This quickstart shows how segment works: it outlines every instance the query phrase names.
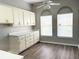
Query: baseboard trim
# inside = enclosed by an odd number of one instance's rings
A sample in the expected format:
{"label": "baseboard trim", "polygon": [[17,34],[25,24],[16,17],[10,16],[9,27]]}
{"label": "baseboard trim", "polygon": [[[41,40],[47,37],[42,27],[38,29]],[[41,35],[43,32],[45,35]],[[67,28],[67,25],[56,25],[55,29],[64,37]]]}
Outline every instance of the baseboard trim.
{"label": "baseboard trim", "polygon": [[64,45],[70,46],[74,46],[79,48],[79,45],[75,44],[69,44],[65,43],[53,42],[44,41],[40,41],[40,42],[45,43],[57,44]]}

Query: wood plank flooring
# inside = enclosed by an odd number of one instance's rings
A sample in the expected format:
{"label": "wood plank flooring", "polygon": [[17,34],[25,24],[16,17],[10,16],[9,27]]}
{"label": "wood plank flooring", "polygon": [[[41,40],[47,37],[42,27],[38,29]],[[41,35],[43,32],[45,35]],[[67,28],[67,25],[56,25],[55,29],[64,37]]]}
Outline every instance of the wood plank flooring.
{"label": "wood plank flooring", "polygon": [[62,45],[50,44],[41,43],[37,43],[37,44],[28,49],[19,55],[23,55],[24,57],[24,59],[79,59],[79,51],[77,47],[66,46]]}

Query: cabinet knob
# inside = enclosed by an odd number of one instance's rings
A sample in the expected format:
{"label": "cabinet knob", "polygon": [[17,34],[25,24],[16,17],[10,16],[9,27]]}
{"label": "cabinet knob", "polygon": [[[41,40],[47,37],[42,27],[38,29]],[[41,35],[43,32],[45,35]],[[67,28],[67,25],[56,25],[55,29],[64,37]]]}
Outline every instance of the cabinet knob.
{"label": "cabinet knob", "polygon": [[8,24],[8,19],[6,21]]}

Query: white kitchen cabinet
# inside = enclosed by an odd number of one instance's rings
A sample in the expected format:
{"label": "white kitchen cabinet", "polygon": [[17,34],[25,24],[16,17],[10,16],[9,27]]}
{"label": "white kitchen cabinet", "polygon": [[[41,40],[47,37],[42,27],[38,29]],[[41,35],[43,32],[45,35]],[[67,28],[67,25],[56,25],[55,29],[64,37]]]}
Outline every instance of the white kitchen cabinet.
{"label": "white kitchen cabinet", "polygon": [[23,26],[24,25],[23,20],[23,10],[22,10],[18,8],[15,8],[14,6],[13,10],[14,22],[14,26]]}
{"label": "white kitchen cabinet", "polygon": [[30,25],[35,25],[35,13],[31,12],[30,13],[30,17],[31,17],[30,21]]}
{"label": "white kitchen cabinet", "polygon": [[39,31],[33,31],[35,32],[26,33],[25,35],[25,32],[22,36],[22,33],[10,33],[9,38],[10,42],[9,40],[10,49],[10,52],[15,53],[17,54],[30,47],[39,41]]}
{"label": "white kitchen cabinet", "polygon": [[9,39],[9,51],[13,53],[17,53],[15,54],[19,53],[19,43],[20,45],[18,38],[19,37],[10,36]]}
{"label": "white kitchen cabinet", "polygon": [[34,44],[38,42],[39,40],[39,31],[35,31],[34,33],[34,37],[33,42]]}
{"label": "white kitchen cabinet", "polygon": [[27,36],[26,34],[26,48],[28,48],[35,44],[35,43],[39,42],[39,31],[35,31],[31,33]]}
{"label": "white kitchen cabinet", "polygon": [[18,8],[13,8],[13,12],[14,22],[13,26],[19,26],[19,21],[18,12]]}
{"label": "white kitchen cabinet", "polygon": [[10,24],[8,23],[13,24],[13,12],[12,7],[6,5],[0,4],[0,23],[5,24]]}
{"label": "white kitchen cabinet", "polygon": [[13,26],[30,26],[35,25],[35,14],[32,12],[18,8],[9,6],[7,5],[0,4],[0,23],[5,24],[13,24]]}
{"label": "white kitchen cabinet", "polygon": [[30,18],[31,20],[30,15],[29,11],[26,11],[25,9],[24,14],[24,24],[25,26],[29,26],[30,24]]}
{"label": "white kitchen cabinet", "polygon": [[19,36],[20,47],[20,51],[26,50],[25,49],[25,36],[21,36],[20,38]]}
{"label": "white kitchen cabinet", "polygon": [[28,48],[33,45],[33,33],[31,33],[27,36],[26,34],[26,48]]}
{"label": "white kitchen cabinet", "polygon": [[25,49],[25,36],[19,36],[21,37],[14,36],[10,36],[9,42],[10,40],[9,44],[10,42],[10,52],[18,54],[19,53]]}
{"label": "white kitchen cabinet", "polygon": [[14,7],[13,10],[14,22],[14,26],[30,26],[35,25],[35,14],[32,12],[21,9],[17,8]]}
{"label": "white kitchen cabinet", "polygon": [[24,22],[25,26],[30,26],[35,25],[35,13],[28,11],[24,11]]}
{"label": "white kitchen cabinet", "polygon": [[18,14],[19,22],[20,26],[24,26],[24,19],[22,18],[24,18],[23,14],[23,10],[22,9],[18,9]]}

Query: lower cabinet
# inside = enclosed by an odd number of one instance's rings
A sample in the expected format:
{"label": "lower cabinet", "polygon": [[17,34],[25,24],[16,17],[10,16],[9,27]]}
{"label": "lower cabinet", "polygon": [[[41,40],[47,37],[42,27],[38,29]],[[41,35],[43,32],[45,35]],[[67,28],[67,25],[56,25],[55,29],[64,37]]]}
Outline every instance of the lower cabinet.
{"label": "lower cabinet", "polygon": [[10,36],[9,39],[10,51],[12,53],[13,53],[17,54],[30,47],[39,41],[39,31],[36,31],[28,34],[26,34],[22,36]]}
{"label": "lower cabinet", "polygon": [[34,38],[33,43],[37,43],[39,40],[39,31],[35,31],[34,33],[33,40]]}
{"label": "lower cabinet", "polygon": [[25,48],[25,36],[21,36],[20,38],[19,36],[19,44],[20,42],[19,47],[20,45],[19,50],[20,52],[24,50],[25,50],[26,46]]}
{"label": "lower cabinet", "polygon": [[25,36],[18,36],[20,37],[14,36],[10,36],[9,42],[10,44],[10,52],[13,53],[18,54],[19,53],[25,49]]}
{"label": "lower cabinet", "polygon": [[26,44],[26,48],[28,48],[33,45],[33,35],[31,34],[30,33],[28,37],[26,34],[26,42],[25,40]]}

